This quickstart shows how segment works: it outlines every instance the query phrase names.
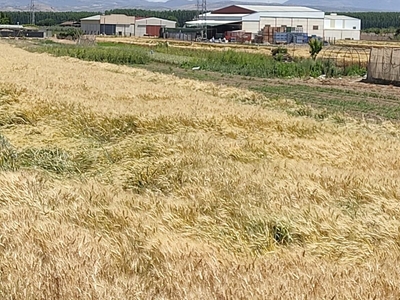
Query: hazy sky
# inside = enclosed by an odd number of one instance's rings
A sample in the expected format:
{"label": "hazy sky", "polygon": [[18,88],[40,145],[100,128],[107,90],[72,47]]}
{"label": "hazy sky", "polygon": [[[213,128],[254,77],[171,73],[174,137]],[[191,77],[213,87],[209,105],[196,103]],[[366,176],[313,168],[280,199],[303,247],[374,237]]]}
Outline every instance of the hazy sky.
{"label": "hazy sky", "polygon": [[[254,3],[259,2],[264,4],[273,3],[283,3],[287,1],[288,0],[239,0],[242,2],[250,2]],[[149,0],[147,1],[154,2],[165,2],[168,0]],[[197,0],[190,0],[194,2]]]}

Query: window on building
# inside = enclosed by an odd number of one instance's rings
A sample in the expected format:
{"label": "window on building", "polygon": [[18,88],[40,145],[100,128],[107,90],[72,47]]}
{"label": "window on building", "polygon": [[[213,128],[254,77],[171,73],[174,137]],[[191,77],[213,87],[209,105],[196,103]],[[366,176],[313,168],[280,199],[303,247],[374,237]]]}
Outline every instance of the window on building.
{"label": "window on building", "polygon": [[353,26],[354,31],[356,28],[357,30],[356,26]]}
{"label": "window on building", "polygon": [[319,30],[319,26],[318,25],[314,25],[313,28],[313,30]]}

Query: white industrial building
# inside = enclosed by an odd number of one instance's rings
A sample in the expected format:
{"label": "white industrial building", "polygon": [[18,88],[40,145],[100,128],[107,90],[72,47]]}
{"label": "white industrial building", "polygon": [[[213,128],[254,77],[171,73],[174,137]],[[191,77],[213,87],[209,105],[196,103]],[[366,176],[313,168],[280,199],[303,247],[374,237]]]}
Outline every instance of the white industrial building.
{"label": "white industrial building", "polygon": [[198,20],[186,22],[188,26],[209,26],[213,28],[212,34],[219,33],[231,26],[241,30],[255,35],[262,31],[265,26],[298,28],[309,36],[315,36],[323,38],[340,39],[351,39],[360,40],[361,21],[358,19],[333,14],[327,15],[322,11],[306,7],[292,6],[249,5],[231,5],[199,16]]}
{"label": "white industrial building", "polygon": [[327,40],[339,40],[343,39],[360,40],[361,20],[347,16],[334,14],[333,13],[329,15],[325,15],[324,22],[324,38]]}
{"label": "white industrial building", "polygon": [[174,21],[167,20],[154,17],[150,17],[148,18],[136,19],[135,26],[135,36],[142,36],[146,35],[155,36],[159,36],[159,33],[162,28],[175,28],[176,26],[176,22]]}
{"label": "white industrial building", "polygon": [[101,35],[136,36],[142,36],[146,35],[153,36],[160,36],[160,31],[164,28],[176,28],[176,22],[157,18],[140,18],[132,16],[128,16],[121,14],[112,14],[110,15],[97,15],[81,19],[81,30],[86,34]]}
{"label": "white industrial building", "polygon": [[324,12],[318,10],[305,7],[275,6],[253,6],[253,9],[258,11],[242,18],[242,30],[249,32],[256,33],[261,30],[266,26],[277,27],[301,27],[303,31],[310,35],[323,36],[324,20]]}

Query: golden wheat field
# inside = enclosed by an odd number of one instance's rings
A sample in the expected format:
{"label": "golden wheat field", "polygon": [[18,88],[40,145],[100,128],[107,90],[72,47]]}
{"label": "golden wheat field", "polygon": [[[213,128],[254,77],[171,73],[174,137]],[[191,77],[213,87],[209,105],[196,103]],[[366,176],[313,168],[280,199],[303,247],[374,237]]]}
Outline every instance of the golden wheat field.
{"label": "golden wheat field", "polygon": [[306,117],[294,117],[279,108],[278,101],[285,101],[295,107],[289,99],[269,100],[254,92],[174,77],[134,68],[31,53],[0,41],[0,298],[5,299],[398,299],[400,278],[400,131],[398,125],[390,123],[372,124],[350,119],[338,123],[334,117],[321,121]]}

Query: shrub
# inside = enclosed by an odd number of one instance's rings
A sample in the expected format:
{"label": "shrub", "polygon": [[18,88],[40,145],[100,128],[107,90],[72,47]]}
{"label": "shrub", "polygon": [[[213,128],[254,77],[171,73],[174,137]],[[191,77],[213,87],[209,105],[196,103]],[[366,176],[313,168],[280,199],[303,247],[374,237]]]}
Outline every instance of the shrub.
{"label": "shrub", "polygon": [[149,62],[150,58],[146,51],[139,49],[120,48],[118,47],[113,48],[97,46],[97,47],[68,46],[65,45],[48,45],[38,51],[48,52],[57,56],[68,56],[73,57],[84,60],[91,61],[95,61],[112,63],[117,64],[145,64]]}
{"label": "shrub", "polygon": [[322,49],[323,45],[323,43],[322,41],[315,38],[311,38],[309,42],[310,50],[311,57],[315,60],[318,54]]}

